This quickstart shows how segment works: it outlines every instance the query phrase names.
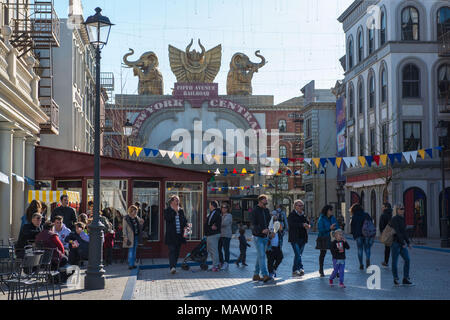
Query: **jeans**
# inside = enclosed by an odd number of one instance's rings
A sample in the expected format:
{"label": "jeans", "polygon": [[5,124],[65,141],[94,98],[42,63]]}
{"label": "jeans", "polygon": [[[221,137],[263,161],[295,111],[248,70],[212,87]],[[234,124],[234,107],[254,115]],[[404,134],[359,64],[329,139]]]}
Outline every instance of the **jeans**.
{"label": "jeans", "polygon": [[130,266],[134,266],[136,261],[136,254],[138,242],[138,236],[135,236],[133,244],[133,247],[129,248],[128,251],[128,265]]}
{"label": "jeans", "polygon": [[267,252],[268,271],[271,275],[272,274],[276,271],[278,267],[281,263],[283,259],[283,254],[280,248],[281,247],[272,247],[270,251]]}
{"label": "jeans", "polygon": [[337,263],[337,259],[333,259],[333,267],[334,269],[330,277],[330,280],[334,280],[338,273],[339,273],[339,281],[342,285],[344,282],[344,277],[345,263]]}
{"label": "jeans", "polygon": [[214,234],[216,235],[207,236],[207,251],[211,257],[212,261],[212,267],[218,267],[219,263],[219,252],[218,248],[220,236],[220,234]]}
{"label": "jeans", "polygon": [[395,241],[392,244],[391,248],[392,258],[392,271],[394,279],[398,280],[398,257],[401,256],[404,261],[403,276],[404,279],[409,279],[409,275],[410,263],[409,253],[407,248],[403,248],[401,244]]}
{"label": "jeans", "polygon": [[244,265],[246,262],[246,249],[242,250],[240,250],[240,254],[236,262],[237,263],[241,263],[241,261]]}
{"label": "jeans", "polygon": [[327,251],[328,250],[320,250],[319,261],[319,271],[322,275],[323,273],[324,261]]}
{"label": "jeans", "polygon": [[257,252],[257,257],[255,266],[254,275],[258,275],[261,273],[263,277],[264,276],[268,276],[268,272],[266,260],[266,250],[268,242],[268,238],[266,237],[254,237],[256,241],[255,240],[255,244]]}
{"label": "jeans", "polygon": [[365,251],[366,256],[366,260],[370,260],[371,252],[371,248],[374,242],[374,238],[359,237],[356,240],[358,251],[358,258],[361,266],[362,264],[363,266],[363,251]]}
{"label": "jeans", "polygon": [[387,246],[385,246],[385,250],[384,253],[385,259],[384,261],[387,265],[389,261],[389,259],[391,247]]}
{"label": "jeans", "polygon": [[175,268],[179,257],[181,246],[181,242],[177,242],[174,244],[168,245],[169,253],[169,267],[170,269]]}
{"label": "jeans", "polygon": [[303,266],[301,256],[303,252],[305,245],[305,243],[303,239],[299,239],[295,242],[292,242],[291,244],[294,251],[294,260],[293,265],[292,272],[298,271],[301,269],[303,269]]}
{"label": "jeans", "polygon": [[[221,237],[218,244],[219,258],[221,264],[225,263],[223,262],[229,263],[230,257],[230,244],[231,238]],[[225,254],[225,260],[224,257],[223,250]]]}

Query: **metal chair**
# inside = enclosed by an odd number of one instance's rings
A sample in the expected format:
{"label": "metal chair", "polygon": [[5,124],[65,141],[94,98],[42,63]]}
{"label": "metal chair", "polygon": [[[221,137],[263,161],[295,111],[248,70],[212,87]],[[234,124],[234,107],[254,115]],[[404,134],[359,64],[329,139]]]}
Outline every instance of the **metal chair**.
{"label": "metal chair", "polygon": [[[29,289],[33,300],[36,293],[37,299],[40,300],[39,293],[39,278],[40,264],[43,253],[41,252],[33,252],[31,253],[26,253],[23,258],[20,262],[20,266],[18,271],[13,273],[10,279],[4,281],[8,286],[8,300],[14,300],[15,296],[20,300],[26,299]],[[20,291],[23,287],[23,292]]]}
{"label": "metal chair", "polygon": [[55,278],[59,279],[58,280],[59,292],[60,296],[60,300],[62,300],[61,283],[61,275],[59,271],[59,262],[56,271],[52,269],[52,262],[54,253],[56,249],[54,248],[46,248],[38,247],[44,251],[40,264],[40,270],[37,278],[41,281],[41,285],[45,285],[47,293],[48,298],[50,301],[49,286],[50,284],[52,287],[53,300],[55,300]]}
{"label": "metal chair", "polygon": [[14,258],[14,253],[13,248],[7,246],[4,246],[0,247],[0,289],[3,294],[6,294],[4,290],[3,289],[3,285],[6,285],[5,280],[10,278],[13,273],[17,270],[17,262]]}

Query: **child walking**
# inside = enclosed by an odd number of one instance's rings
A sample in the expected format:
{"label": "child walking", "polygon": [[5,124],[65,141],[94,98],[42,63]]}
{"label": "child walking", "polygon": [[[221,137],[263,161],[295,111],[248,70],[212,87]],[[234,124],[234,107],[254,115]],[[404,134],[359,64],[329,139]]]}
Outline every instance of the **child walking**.
{"label": "child walking", "polygon": [[283,254],[281,248],[282,240],[282,229],[281,225],[279,221],[275,221],[273,228],[273,233],[271,233],[271,239],[269,240],[269,244],[267,254],[268,268],[269,276],[275,279],[276,275],[276,271],[278,267],[281,263],[283,259]]}
{"label": "child walking", "polygon": [[246,261],[246,253],[247,247],[251,247],[250,246],[247,242],[247,240],[245,236],[245,229],[243,228],[242,227],[239,231],[240,235],[239,238],[240,246],[239,244],[240,251],[240,255],[237,261],[235,262],[238,267],[239,267],[239,264],[241,261],[243,266],[247,266]]}
{"label": "child walking", "polygon": [[334,269],[329,279],[329,282],[332,287],[333,281],[336,277],[339,272],[339,280],[340,284],[338,285],[342,288],[345,288],[344,281],[345,259],[345,250],[350,248],[349,245],[344,237],[342,230],[338,229],[339,230],[334,231],[332,235],[335,240],[331,242],[331,246],[330,251],[331,249],[333,265]]}

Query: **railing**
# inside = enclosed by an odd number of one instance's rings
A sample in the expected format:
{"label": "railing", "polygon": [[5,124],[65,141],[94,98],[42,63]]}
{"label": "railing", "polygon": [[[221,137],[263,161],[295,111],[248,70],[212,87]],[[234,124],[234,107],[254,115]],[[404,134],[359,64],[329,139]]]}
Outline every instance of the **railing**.
{"label": "railing", "polygon": [[439,39],[438,39],[440,43],[438,53],[440,57],[450,57],[450,31],[449,31],[440,36]]}
{"label": "railing", "polygon": [[41,124],[41,134],[54,134],[58,135],[59,133],[59,107],[56,103],[52,98],[41,98],[41,107],[42,109],[46,114],[49,118],[48,122],[44,124]]}

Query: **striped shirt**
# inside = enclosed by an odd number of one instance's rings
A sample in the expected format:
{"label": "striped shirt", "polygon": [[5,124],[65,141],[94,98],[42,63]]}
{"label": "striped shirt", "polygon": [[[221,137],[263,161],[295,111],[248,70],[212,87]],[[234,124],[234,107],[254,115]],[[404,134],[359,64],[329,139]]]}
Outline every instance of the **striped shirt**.
{"label": "striped shirt", "polygon": [[177,234],[181,234],[180,220],[179,215],[177,215],[175,216],[176,224],[176,230]]}

